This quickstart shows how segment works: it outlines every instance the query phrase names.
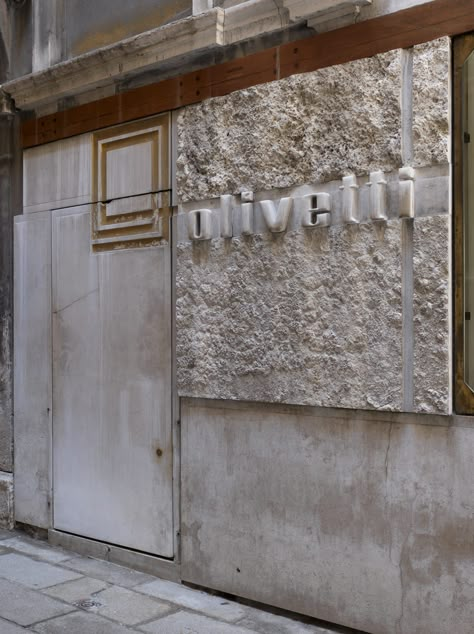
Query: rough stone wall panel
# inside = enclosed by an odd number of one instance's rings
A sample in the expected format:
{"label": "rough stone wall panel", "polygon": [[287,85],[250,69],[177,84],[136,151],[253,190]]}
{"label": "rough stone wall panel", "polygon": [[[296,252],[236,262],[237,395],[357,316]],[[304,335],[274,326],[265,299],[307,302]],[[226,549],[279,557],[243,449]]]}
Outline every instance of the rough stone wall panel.
{"label": "rough stone wall panel", "polygon": [[[446,413],[450,411],[449,257],[448,250],[449,216],[441,217],[449,187],[448,178],[438,191],[423,181],[426,170],[417,170],[414,262],[410,244],[400,244],[400,224],[393,242],[395,223],[386,227],[341,227],[298,236],[291,227],[285,237],[256,236],[221,245],[182,246],[178,259],[178,383],[182,395],[323,405]],[[183,109],[178,119],[177,198],[186,204],[246,190],[258,192],[333,181],[351,172],[362,176],[375,169],[396,170],[402,162],[401,139],[404,138],[404,162],[420,168],[444,169],[449,161],[449,130],[450,40],[445,38],[414,47],[408,54],[399,50],[236,92]],[[430,197],[430,205],[421,204],[422,195]],[[403,310],[398,299],[404,284]],[[378,247],[370,240],[383,234]],[[400,398],[400,373],[405,396]]]}
{"label": "rough stone wall panel", "polygon": [[401,124],[400,101],[401,77],[400,50],[391,52],[235,92],[225,97],[212,99],[184,109],[178,120],[177,188],[180,201],[199,200],[246,190],[262,190],[287,187],[308,182],[330,181],[352,171],[362,175],[373,169],[393,170],[401,164]]}
{"label": "rough stone wall panel", "polygon": [[449,163],[450,122],[450,39],[447,37],[414,47],[413,62],[413,139],[414,161],[415,166]]}
{"label": "rough stone wall panel", "polygon": [[413,275],[414,283],[414,397],[415,411],[435,413],[449,413],[451,409],[451,308],[450,268],[451,217],[443,215],[415,220],[414,229]]}
{"label": "rough stone wall panel", "polygon": [[231,245],[220,240],[194,246],[187,242],[178,246],[177,291],[177,330],[178,386],[180,395],[225,399],[233,399],[372,409],[401,410],[402,361],[401,348],[401,240],[400,221],[395,220],[382,227],[369,224],[351,227],[336,227],[311,233],[293,232],[275,237],[267,235],[232,240]]}

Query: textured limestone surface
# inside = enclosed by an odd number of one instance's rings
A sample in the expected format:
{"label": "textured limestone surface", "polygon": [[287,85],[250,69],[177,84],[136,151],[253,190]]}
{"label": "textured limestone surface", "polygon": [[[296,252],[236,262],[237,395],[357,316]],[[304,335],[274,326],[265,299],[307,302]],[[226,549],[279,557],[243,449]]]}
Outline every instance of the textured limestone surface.
{"label": "textured limestone surface", "polygon": [[177,288],[177,345],[179,394],[186,396],[278,402],[355,408],[400,409],[402,377],[400,220],[393,220],[383,228],[372,224],[334,227],[310,233],[291,232],[284,235],[258,235],[225,243],[221,239],[195,245],[188,243],[178,245]]}
{"label": "textured limestone surface", "polygon": [[451,218],[447,216],[436,216],[414,221],[414,256],[413,260],[414,284],[414,398],[416,411],[427,412],[449,413],[451,406],[451,381],[450,377],[451,357],[450,282],[450,228]]}
{"label": "textured limestone surface", "polygon": [[450,119],[450,39],[446,37],[414,47],[413,66],[413,136],[414,166],[424,166],[449,162]]}
{"label": "textured limestone surface", "polygon": [[13,475],[9,473],[0,472],[0,528],[5,528],[9,529],[13,528]]}
{"label": "textured limestone surface", "polygon": [[401,163],[401,124],[400,101],[401,78],[400,50],[395,51],[250,88],[185,108],[178,118],[177,188],[179,201],[199,200],[246,190],[263,190],[311,182],[331,181],[351,171],[362,175],[373,169],[393,170]]}

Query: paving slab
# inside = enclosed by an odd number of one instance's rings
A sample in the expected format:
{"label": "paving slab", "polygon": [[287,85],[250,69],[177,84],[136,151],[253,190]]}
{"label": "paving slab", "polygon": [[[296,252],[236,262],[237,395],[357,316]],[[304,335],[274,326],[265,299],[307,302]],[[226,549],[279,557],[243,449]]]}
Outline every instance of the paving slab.
{"label": "paving slab", "polygon": [[87,577],[82,577],[82,578],[51,587],[43,590],[43,593],[55,598],[57,598],[72,604],[76,604],[82,601],[92,600],[90,599],[94,597],[94,595],[107,587],[107,583],[101,580]]}
{"label": "paving slab", "polygon": [[108,583],[125,587],[133,587],[137,585],[149,582],[155,579],[155,577],[129,569],[119,565],[87,557],[75,557],[62,563],[60,565],[81,573],[85,575],[106,581]]}
{"label": "paving slab", "polygon": [[136,587],[135,590],[166,601],[169,601],[177,605],[201,612],[209,616],[221,619],[230,622],[236,621],[246,616],[246,608],[240,604],[215,596],[207,594],[203,592],[191,589],[179,584],[159,579],[153,581]]}
{"label": "paving slab", "polygon": [[0,555],[0,577],[25,585],[31,588],[44,588],[62,583],[66,581],[78,578],[81,576],[75,572],[54,566],[48,563],[36,561],[25,556],[12,553]]}
{"label": "paving slab", "polygon": [[0,634],[20,634],[26,632],[41,634],[131,634],[139,632],[153,634],[333,634],[330,630],[266,612],[172,582],[164,580],[104,561],[75,555],[39,542],[21,534],[4,531],[7,536],[0,540]]}
{"label": "paving slab", "polygon": [[127,625],[133,625],[163,616],[173,610],[169,605],[149,597],[118,586],[114,586],[95,595],[94,599],[98,602],[97,613],[103,616],[120,622]]}
{"label": "paving slab", "polygon": [[181,611],[139,627],[138,630],[151,634],[256,634],[256,630],[251,630],[239,626],[221,622],[208,617]]}
{"label": "paving slab", "polygon": [[53,548],[41,542],[36,541],[26,537],[10,537],[1,542],[1,548],[6,547],[22,553],[30,555],[51,563],[58,563],[66,560],[71,559],[71,554],[59,549]]}
{"label": "paving slab", "polygon": [[0,529],[0,540],[6,539],[10,538],[16,534],[14,532],[4,529]]}
{"label": "paving slab", "polygon": [[70,612],[73,608],[67,605],[17,584],[6,580],[0,579],[0,616],[17,624],[26,626],[34,623]]}
{"label": "paving slab", "polygon": [[245,627],[256,631],[260,634],[335,634],[329,630],[312,625],[302,623],[296,620],[290,619],[279,615],[252,608],[248,608],[248,613],[246,617],[238,622],[239,626]]}
{"label": "paving slab", "polygon": [[13,553],[4,555],[0,555],[0,577],[22,584],[31,588],[45,588],[56,585],[72,579],[77,579],[82,576],[71,570],[65,570],[40,561],[36,561],[22,555],[17,555]]}
{"label": "paving slab", "polygon": [[25,634],[25,632],[30,631],[11,623],[0,618],[0,634]]}
{"label": "paving slab", "polygon": [[62,617],[53,619],[37,625],[30,629],[38,634],[129,634],[133,631],[119,624],[112,622],[97,615],[82,611],[78,611]]}

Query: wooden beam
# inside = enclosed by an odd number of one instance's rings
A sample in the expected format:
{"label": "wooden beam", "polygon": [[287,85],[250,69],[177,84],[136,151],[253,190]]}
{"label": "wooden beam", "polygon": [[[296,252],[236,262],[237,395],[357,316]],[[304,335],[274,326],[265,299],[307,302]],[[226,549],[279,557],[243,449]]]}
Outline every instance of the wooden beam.
{"label": "wooden beam", "polygon": [[374,55],[398,48],[406,48],[445,36],[450,36],[474,30],[474,0],[435,0],[432,2],[294,42],[187,74],[43,117],[24,121],[22,128],[22,143],[25,148],[65,138],[86,132],[171,110],[210,98],[299,73],[308,72]]}
{"label": "wooden beam", "polygon": [[280,77],[286,77],[298,73],[307,72],[389,51],[398,48],[406,48],[445,36],[450,36],[474,29],[474,0],[436,0],[428,4],[419,5],[412,8],[353,25],[334,31],[315,36],[293,44],[287,44],[280,47]]}

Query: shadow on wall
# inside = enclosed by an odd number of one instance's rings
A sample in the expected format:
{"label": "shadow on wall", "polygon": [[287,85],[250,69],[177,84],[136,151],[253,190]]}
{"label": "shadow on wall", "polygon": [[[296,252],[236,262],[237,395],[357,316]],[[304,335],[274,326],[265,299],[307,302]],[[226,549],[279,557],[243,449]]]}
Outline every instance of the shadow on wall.
{"label": "shadow on wall", "polygon": [[0,83],[6,81],[7,77],[8,65],[8,57],[6,49],[3,38],[0,34]]}
{"label": "shadow on wall", "polygon": [[93,13],[84,14],[83,7],[83,0],[68,0],[64,9],[65,57],[70,58],[100,47],[108,45],[120,40],[191,15],[192,9],[191,0],[142,0],[132,3],[128,0],[114,0],[114,10],[111,14],[109,0],[95,0]]}
{"label": "shadow on wall", "polygon": [[0,0],[0,83],[30,73],[32,69],[32,47],[33,43],[32,4],[31,0]]}

